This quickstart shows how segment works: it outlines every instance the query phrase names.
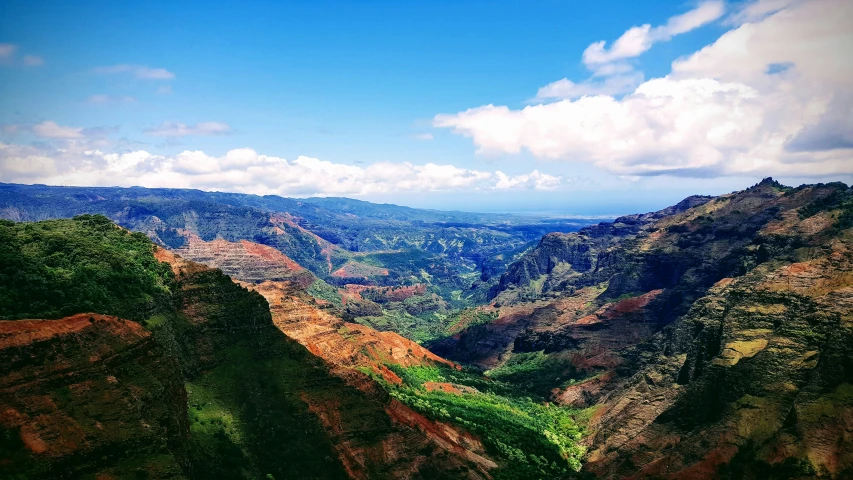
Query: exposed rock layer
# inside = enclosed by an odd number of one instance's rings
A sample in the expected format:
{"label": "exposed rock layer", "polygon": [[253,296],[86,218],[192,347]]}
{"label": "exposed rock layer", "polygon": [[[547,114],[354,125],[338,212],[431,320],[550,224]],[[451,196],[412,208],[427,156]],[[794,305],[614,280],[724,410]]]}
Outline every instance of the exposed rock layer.
{"label": "exposed rock layer", "polygon": [[438,354],[495,368],[526,352],[543,352],[548,358],[566,361],[565,371],[578,382],[553,385],[552,399],[563,404],[593,408],[586,470],[604,478],[844,478],[853,475],[853,362],[853,279],[851,263],[853,256],[853,191],[842,183],[786,188],[769,179],[749,189],[713,199],[690,199],[680,207],[582,230],[579,234],[547,235],[536,249],[508,268],[492,308],[500,311],[496,322],[472,327],[433,347]]}

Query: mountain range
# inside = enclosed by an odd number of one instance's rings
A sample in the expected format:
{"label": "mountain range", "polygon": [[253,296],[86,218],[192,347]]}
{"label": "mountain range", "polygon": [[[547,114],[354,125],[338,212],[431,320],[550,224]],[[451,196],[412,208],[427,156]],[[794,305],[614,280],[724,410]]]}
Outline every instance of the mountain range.
{"label": "mountain range", "polygon": [[629,215],[600,223],[581,218],[441,212],[335,198],[302,199],[169,189],[70,187],[0,183],[0,309],[0,466],[3,478],[472,478],[614,478],[837,479],[853,477],[853,190],[842,182],[788,187],[767,179],[752,187],[719,197],[693,196],[657,212]]}

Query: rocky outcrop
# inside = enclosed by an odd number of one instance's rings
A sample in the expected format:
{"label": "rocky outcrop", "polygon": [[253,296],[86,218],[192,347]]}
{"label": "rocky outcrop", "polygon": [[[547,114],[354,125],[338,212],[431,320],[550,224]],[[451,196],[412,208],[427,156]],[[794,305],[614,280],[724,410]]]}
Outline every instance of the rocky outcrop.
{"label": "rocky outcrop", "polygon": [[[618,238],[605,226],[592,238],[589,233],[544,239],[538,251],[509,269],[523,283],[524,273],[539,270],[539,277],[530,274],[525,287],[531,300],[504,290],[492,305],[500,311],[498,321],[469,328],[433,349],[454,359],[474,361],[486,368],[500,368],[519,355],[532,351],[567,363],[572,382],[560,383],[564,377],[543,370],[542,376],[555,378],[551,400],[581,408],[592,408],[586,470],[604,478],[845,478],[853,465],[851,426],[851,328],[853,191],[841,183],[788,188],[768,179],[744,191],[699,201],[689,209],[673,208]],[[584,252],[583,245],[599,245]]]}
{"label": "rocky outcrop", "polygon": [[230,242],[223,239],[218,239],[206,242],[196,235],[186,234],[187,242],[182,246],[173,251],[184,258],[219,269],[228,275],[249,282],[259,282],[265,280],[289,280],[308,288],[317,278],[310,272],[279,251],[274,248],[245,240]]}
{"label": "rocky outcrop", "polygon": [[[550,290],[563,290],[566,286],[566,282],[579,274],[600,268],[611,259],[603,252],[618,242],[647,230],[656,222],[662,219],[688,210],[711,201],[714,197],[706,196],[691,196],[672,206],[656,212],[618,217],[612,222],[603,222],[593,226],[585,227],[576,233],[552,233],[545,235],[537,246],[508,267],[506,272],[502,275],[499,283],[491,293],[492,298],[499,297],[500,303],[515,299],[530,299]],[[505,296],[499,294],[511,289],[522,290]],[[530,285],[544,276],[547,278],[534,285]]]}
{"label": "rocky outcrop", "polygon": [[[391,332],[378,332],[362,325],[344,322],[293,282],[266,281],[259,284],[248,283],[236,284],[216,271],[185,260],[163,249],[157,251],[158,258],[169,263],[179,280],[183,294],[182,310],[190,321],[205,333],[193,336],[190,349],[198,353],[205,366],[198,368],[204,373],[188,387],[193,391],[226,368],[223,348],[233,352],[235,343],[249,342],[256,358],[275,354],[269,343],[299,342],[306,348],[283,345],[281,349],[298,361],[286,372],[276,371],[276,375],[289,378],[288,391],[313,413],[313,418],[302,419],[303,423],[319,420],[323,430],[324,441],[333,447],[337,458],[349,478],[489,478],[488,470],[496,465],[485,454],[482,446],[473,436],[452,425],[428,420],[390,397],[374,380],[359,369],[366,369],[390,382],[401,381],[385,364],[390,363],[405,366],[447,362],[415,343]],[[262,294],[270,302],[263,312],[254,312],[246,305],[228,301],[228,295],[245,295],[246,289]],[[282,436],[295,427],[287,424],[285,419],[265,418],[265,430],[281,428]],[[270,409],[283,403],[282,397],[264,397],[255,399]],[[243,320],[238,324],[230,322],[238,313]],[[290,448],[278,439],[277,449]],[[295,445],[304,439],[292,438],[287,441]],[[252,378],[252,374],[243,370],[239,376]],[[319,457],[318,452],[313,451],[305,457]],[[224,280],[232,285],[228,289],[221,284]],[[270,443],[270,437],[258,442]]]}
{"label": "rocky outcrop", "polygon": [[853,252],[849,241],[835,242],[817,258],[786,265],[762,265],[743,277],[719,282],[707,296],[698,301],[684,319],[627,355],[644,366],[604,399],[603,413],[597,421],[587,468],[605,478],[611,476],[643,478],[711,478],[730,474],[762,479],[771,474],[783,478],[845,478],[853,473],[853,268]]}
{"label": "rocky outcrop", "polygon": [[[352,478],[437,478],[441,472],[456,472],[446,478],[489,478],[488,470],[497,465],[485,455],[482,445],[472,435],[450,424],[429,420],[393,399],[361,370],[365,369],[391,383],[398,383],[402,380],[385,365],[391,363],[405,367],[435,363],[452,364],[415,343],[393,332],[378,332],[366,326],[347,322],[319,307],[313,299],[292,283],[267,281],[260,284],[247,286],[263,295],[268,300],[275,325],[289,337],[298,341],[312,353],[332,365],[332,372],[376,402],[373,407],[384,405],[384,416],[369,408],[376,423],[364,423],[365,408],[343,403],[340,398],[333,401],[317,401],[305,396],[312,410],[322,419],[343,463]],[[367,443],[363,438],[376,438]]]}
{"label": "rocky outcrop", "polygon": [[246,284],[247,287],[262,294],[269,302],[274,324],[289,337],[299,342],[315,355],[338,367],[349,369],[365,367],[393,382],[399,380],[390,370],[382,367],[386,362],[406,367],[416,365],[439,363],[451,366],[455,364],[438,356],[416,343],[393,332],[380,332],[363,325],[347,322],[317,305],[316,301],[294,285],[287,282],[268,281],[257,285]]}
{"label": "rocky outcrop", "polygon": [[186,394],[178,364],[164,353],[150,333],[137,323],[103,315],[86,313],[56,320],[21,320],[0,322],[0,426],[3,444],[0,466],[5,478],[113,478],[128,477],[168,479],[183,478],[188,466],[187,454],[184,443],[190,432],[186,416]]}

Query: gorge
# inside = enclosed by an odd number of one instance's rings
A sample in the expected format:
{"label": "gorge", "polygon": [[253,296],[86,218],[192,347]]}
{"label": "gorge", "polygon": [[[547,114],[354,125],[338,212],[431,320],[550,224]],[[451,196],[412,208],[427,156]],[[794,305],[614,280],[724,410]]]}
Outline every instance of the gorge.
{"label": "gorge", "polygon": [[585,219],[431,211],[341,199],[292,199],[188,190],[0,185],[0,392],[2,478],[480,478],[716,478],[841,479],[853,475],[853,190],[842,182],[788,187],[767,178],[753,187],[722,196],[695,196],[657,212],[624,216],[600,224]]}

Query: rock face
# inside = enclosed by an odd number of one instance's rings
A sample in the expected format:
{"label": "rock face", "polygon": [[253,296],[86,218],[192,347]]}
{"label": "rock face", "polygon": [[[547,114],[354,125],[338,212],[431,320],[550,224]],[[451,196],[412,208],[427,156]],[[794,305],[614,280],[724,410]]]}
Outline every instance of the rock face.
{"label": "rock face", "polygon": [[853,272],[853,252],[850,241],[834,243],[817,258],[785,265],[763,265],[734,280],[724,279],[693,306],[686,317],[627,355],[643,366],[605,399],[587,468],[603,476],[661,477],[666,478],[709,477],[725,474],[761,478],[769,471],[782,478],[842,478],[853,474]]}
{"label": "rock face", "polygon": [[453,364],[412,341],[405,338],[394,332],[379,332],[363,325],[346,322],[317,305],[316,301],[296,286],[287,282],[278,282],[268,281],[257,285],[244,284],[249,288],[262,294],[270,304],[273,321],[277,327],[289,337],[298,341],[313,353],[331,364],[346,368],[366,367],[381,375],[380,365],[386,362],[394,363],[405,367],[433,363]]}
{"label": "rock face", "polygon": [[214,268],[218,268],[228,275],[250,282],[259,282],[265,280],[290,280],[304,287],[311,285],[317,279],[314,275],[282,253],[274,248],[245,240],[232,242],[222,239],[218,239],[206,242],[196,235],[186,234],[187,240],[183,246],[173,250],[182,257]]}
{"label": "rock face", "polygon": [[[813,185],[791,189],[768,179],[749,189],[712,199],[700,198],[634,222],[619,221],[567,235],[549,235],[531,252],[508,269],[492,307],[499,312],[497,321],[468,328],[431,349],[455,360],[475,362],[496,372],[511,372],[521,365],[549,380],[554,401],[592,410],[585,469],[601,478],[841,478],[853,476],[853,414],[851,396],[853,381],[853,316],[853,248],[853,191],[844,184]],[[535,352],[547,360],[523,364]]]}
{"label": "rock face", "polygon": [[[302,365],[290,365],[303,373],[287,372],[291,379],[287,387],[322,423],[324,434],[349,478],[442,478],[443,472],[455,472],[446,478],[489,478],[488,470],[497,466],[486,455],[482,444],[470,434],[450,424],[429,420],[393,399],[359,368],[367,369],[391,382],[400,382],[399,378],[385,366],[386,362],[406,366],[437,363],[450,364],[415,343],[392,332],[378,332],[365,326],[345,322],[320,305],[297,284],[292,282],[266,281],[259,284],[242,283],[242,287],[261,294],[270,302],[264,313],[249,314],[249,309],[225,298],[221,287],[211,291],[207,285],[211,282],[218,284],[217,271],[183,259],[164,249],[156,251],[157,259],[170,264],[182,287],[182,310],[189,320],[204,332],[191,347],[208,366],[199,369],[213,371],[192,382],[190,391],[205,387],[207,377],[217,377],[216,371],[220,369],[217,351],[225,347],[233,349],[238,332],[250,329],[252,347],[256,356],[273,347],[258,348],[277,334],[284,340],[300,342],[307,350],[297,356],[292,346],[286,348]],[[258,318],[246,325],[221,324],[232,314],[207,308],[213,297],[249,318]],[[277,449],[314,450],[318,445],[297,446],[299,439],[294,438],[287,444],[276,443]],[[269,404],[282,402],[280,397],[269,395],[256,400],[271,408]],[[265,430],[282,423],[269,419]],[[309,458],[319,456],[315,450],[304,453]],[[235,293],[246,291],[236,284],[232,284]],[[268,443],[273,439],[266,437],[257,441]],[[313,367],[313,371],[306,371],[306,364]]]}
{"label": "rock face", "polygon": [[[268,281],[257,285],[244,284],[269,300],[274,324],[289,337],[298,341],[312,353],[330,364],[333,373],[377,403],[370,408],[346,403],[340,398],[319,402],[305,397],[312,410],[320,416],[351,478],[436,478],[449,474],[439,472],[456,472],[445,478],[489,478],[489,470],[498,466],[485,453],[484,447],[476,437],[448,423],[430,420],[392,398],[361,370],[365,369],[391,383],[400,383],[401,379],[385,365],[391,363],[402,366],[441,364],[453,365],[412,341],[392,332],[379,332],[362,325],[346,322],[317,305],[313,299],[293,283]],[[371,423],[364,422],[366,415],[376,419]],[[374,410],[382,405],[382,413]]]}
{"label": "rock face", "polygon": [[[279,331],[272,322],[268,304],[260,295],[240,287],[220,271],[182,259],[160,249],[156,253],[157,259],[171,260],[171,269],[155,260],[154,245],[142,236],[118,229],[104,217],[86,217],[24,225],[0,224],[4,238],[16,239],[28,234],[32,243],[4,242],[3,259],[21,266],[15,295],[26,295],[29,283],[52,289],[64,284],[52,282],[53,272],[34,251],[50,249],[50,262],[62,265],[69,255],[90,275],[75,306],[96,299],[110,309],[130,293],[148,307],[137,322],[88,313],[55,320],[14,320],[0,323],[0,417],[3,477],[17,478],[261,478],[268,475],[279,478],[347,478],[347,474],[320,421],[304,398],[361,398],[364,403],[373,404],[362,393],[328,372],[328,366]],[[131,285],[115,282],[102,258],[126,258],[123,276]],[[130,289],[145,280],[157,286],[154,301],[144,302],[144,290]],[[8,289],[4,289],[1,314],[7,317]],[[53,312],[53,306],[45,303],[31,307]]]}
{"label": "rock face", "polygon": [[5,475],[21,475],[25,478],[114,478],[146,475],[152,478],[183,478],[188,462],[184,441],[190,433],[186,415],[186,394],[178,364],[166,355],[148,331],[137,323],[103,315],[86,313],[55,320],[0,321],[0,425],[2,429],[3,453],[0,465]]}
{"label": "rock face", "polygon": [[[427,419],[391,397],[360,369],[366,369],[392,383],[400,383],[400,378],[384,365],[391,363],[402,366],[441,364],[454,365],[413,342],[393,332],[378,332],[366,326],[343,321],[329,305],[321,305],[305,291],[297,276],[294,282],[270,280],[252,283],[265,275],[275,278],[283,262],[273,253],[259,260],[253,257],[264,247],[223,241],[203,242],[191,238],[187,252],[195,257],[229,268],[244,287],[261,294],[267,299],[273,324],[288,338],[300,342],[310,353],[328,363],[330,373],[346,384],[338,385],[332,382],[324,388],[320,377],[300,386],[299,397],[320,420],[349,478],[439,478],[447,472],[455,472],[446,478],[489,478],[489,470],[498,466],[485,453],[484,447],[476,437],[450,424]],[[165,249],[154,252],[158,259],[169,264],[183,285],[183,311],[192,323],[208,330],[209,314],[208,310],[198,307],[211,303],[198,284],[213,271],[202,265],[184,259]],[[210,342],[218,338],[209,330],[194,349],[199,352],[211,351]],[[278,260],[269,267],[262,261],[268,257]],[[215,364],[216,360],[203,355],[200,359]],[[386,288],[382,292],[399,293]]]}
{"label": "rock face", "polygon": [[[550,290],[559,290],[576,275],[600,268],[611,258],[605,254],[606,250],[625,238],[631,237],[649,229],[657,221],[708,202],[714,198],[707,196],[691,196],[675,205],[656,212],[623,216],[612,222],[606,222],[583,228],[578,233],[551,233],[544,236],[538,246],[510,265],[502,276],[499,283],[491,293],[491,297],[502,297],[506,300],[521,298],[529,298]],[[531,285],[543,276],[547,277],[544,281]],[[511,289],[518,289],[522,291],[502,293]]]}

